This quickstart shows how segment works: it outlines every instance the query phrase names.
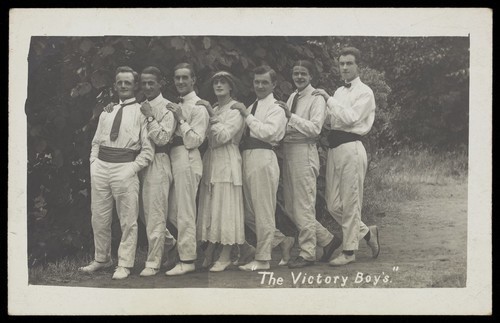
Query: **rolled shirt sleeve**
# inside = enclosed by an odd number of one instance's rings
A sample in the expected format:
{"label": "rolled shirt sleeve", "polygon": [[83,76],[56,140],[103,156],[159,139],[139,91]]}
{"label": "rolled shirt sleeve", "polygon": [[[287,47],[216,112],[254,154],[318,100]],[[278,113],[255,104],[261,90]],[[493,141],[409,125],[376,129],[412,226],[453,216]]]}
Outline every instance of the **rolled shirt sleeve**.
{"label": "rolled shirt sleeve", "polygon": [[146,118],[142,114],[139,118],[141,124],[140,139],[141,149],[139,154],[136,158],[133,165],[134,169],[136,173],[142,169],[149,165],[153,158],[154,154],[154,149],[151,141],[148,135]]}
{"label": "rolled shirt sleeve", "polygon": [[160,146],[166,145],[170,140],[174,133],[176,124],[175,118],[173,116],[172,112],[165,109],[164,113],[158,113],[159,117],[152,121],[147,124],[147,130],[148,136],[155,145]]}
{"label": "rolled shirt sleeve", "polygon": [[207,111],[203,108],[194,108],[192,111],[192,117],[190,123],[186,122],[180,125],[179,129],[182,135],[185,148],[188,149],[193,149],[197,148],[202,144],[206,137],[206,134],[209,122],[209,116]]}
{"label": "rolled shirt sleeve", "polygon": [[320,133],[326,118],[325,104],[324,98],[320,96],[315,96],[311,104],[309,112],[309,119],[302,117],[297,114],[293,113],[292,114],[289,120],[288,125],[304,135],[305,137],[309,138],[313,138],[318,137]]}

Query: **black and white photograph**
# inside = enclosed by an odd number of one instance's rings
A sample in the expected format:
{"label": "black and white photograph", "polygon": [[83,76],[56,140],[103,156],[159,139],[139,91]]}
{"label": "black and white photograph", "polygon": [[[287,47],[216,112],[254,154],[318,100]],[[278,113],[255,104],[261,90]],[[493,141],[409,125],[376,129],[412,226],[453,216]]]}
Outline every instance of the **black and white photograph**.
{"label": "black and white photograph", "polygon": [[[402,314],[492,315],[491,201],[492,71],[492,10],[485,8],[376,8],[237,8],[62,9],[15,9],[10,12],[9,65],[8,310],[10,315],[263,314]],[[124,23],[138,18],[148,20],[147,24]]]}

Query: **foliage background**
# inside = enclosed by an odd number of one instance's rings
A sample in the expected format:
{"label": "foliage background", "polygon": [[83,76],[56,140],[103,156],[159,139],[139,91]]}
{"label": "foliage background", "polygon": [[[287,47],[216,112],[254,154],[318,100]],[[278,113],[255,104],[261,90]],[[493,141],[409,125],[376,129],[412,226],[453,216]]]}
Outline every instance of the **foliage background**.
{"label": "foliage background", "polygon": [[[331,95],[341,84],[337,63],[338,50],[346,46],[354,46],[362,50],[361,79],[374,90],[377,106],[375,125],[369,135],[364,138],[370,160],[401,153],[402,149],[419,150],[446,150],[467,149],[468,140],[469,82],[469,39],[465,37],[223,37],[213,36],[139,37],[32,37],[28,59],[28,95],[25,106],[28,128],[28,181],[27,186],[29,267],[68,255],[91,251],[93,242],[90,221],[90,199],[89,166],[90,142],[94,134],[98,117],[104,105],[115,99],[112,88],[114,70],[119,66],[128,65],[138,71],[150,64],[159,67],[165,73],[163,95],[171,100],[177,96],[172,77],[174,64],[184,61],[194,63],[197,73],[197,93],[212,102],[216,99],[206,82],[214,72],[222,69],[230,71],[241,80],[238,99],[249,105],[255,97],[252,91],[252,68],[264,63],[274,67],[278,74],[278,85],[275,92],[277,98],[285,101],[294,89],[291,74],[292,63],[298,59],[310,59],[318,70],[312,85],[326,89]],[[317,217],[335,231],[335,226],[326,214],[324,207],[324,166],[326,158],[324,142],[322,137],[319,144],[323,172],[318,181]],[[286,234],[294,234],[293,227],[278,206],[277,224]],[[114,247],[119,240],[119,227],[114,223]],[[282,197],[279,191],[278,202],[281,207]]]}

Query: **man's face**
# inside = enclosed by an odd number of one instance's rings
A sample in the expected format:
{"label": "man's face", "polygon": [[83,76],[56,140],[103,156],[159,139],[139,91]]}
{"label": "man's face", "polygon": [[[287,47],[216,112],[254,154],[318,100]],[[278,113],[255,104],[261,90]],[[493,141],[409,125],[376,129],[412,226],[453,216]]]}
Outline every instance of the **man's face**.
{"label": "man's face", "polygon": [[177,69],[174,73],[174,82],[178,92],[181,96],[188,94],[194,90],[195,79],[191,75],[191,71],[187,68],[179,68],[181,69]]}
{"label": "man's face", "polygon": [[302,66],[294,66],[293,69],[292,74],[292,78],[299,92],[300,91],[301,91],[307,87],[310,83],[312,79],[312,77],[309,72],[307,68]]}
{"label": "man's face", "polygon": [[355,58],[354,56],[349,54],[350,55],[343,55],[339,57],[339,65],[342,78],[344,81],[349,82],[353,80],[357,77],[358,77],[358,66],[356,63]]}
{"label": "man's face", "polygon": [[121,72],[116,75],[114,87],[119,97],[122,101],[134,97],[137,86],[136,82],[135,82],[133,74],[129,72]]}
{"label": "man's face", "polygon": [[276,83],[271,81],[271,77],[269,72],[268,72],[264,74],[255,74],[253,83],[255,92],[258,99],[263,99],[267,97],[268,95],[272,93],[276,85]]}
{"label": "man's face", "polygon": [[142,91],[145,95],[148,100],[151,100],[157,97],[161,92],[161,85],[154,74],[141,74],[141,89]]}

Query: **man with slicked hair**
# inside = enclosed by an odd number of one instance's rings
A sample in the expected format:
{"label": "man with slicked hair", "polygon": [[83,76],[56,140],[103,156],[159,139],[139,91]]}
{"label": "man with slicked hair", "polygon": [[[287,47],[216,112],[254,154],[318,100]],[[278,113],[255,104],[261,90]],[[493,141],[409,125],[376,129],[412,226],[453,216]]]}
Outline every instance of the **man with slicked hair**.
{"label": "man with slicked hair", "polygon": [[380,249],[377,226],[367,227],[361,220],[364,180],[367,168],[367,158],[366,151],[361,141],[362,137],[370,131],[374,121],[376,107],[373,91],[360,80],[358,65],[360,58],[360,51],[352,46],[342,49],[339,58],[339,66],[344,85],[335,91],[331,98],[326,91],[319,89],[313,91],[313,95],[321,95],[327,103],[327,118],[325,125],[329,132],[328,137],[329,147],[327,160],[326,181],[326,196],[328,210],[335,220],[341,225],[343,233],[343,252],[331,261],[330,266],[342,266],[355,261],[355,251],[358,250],[359,241],[365,239],[372,252],[373,259],[379,256]]}
{"label": "man with slicked hair", "polygon": [[288,264],[289,268],[300,268],[312,265],[316,262],[316,246],[318,245],[324,249],[322,260],[328,261],[335,249],[341,245],[342,240],[334,236],[320,223],[316,219],[316,183],[320,168],[319,156],[317,149],[317,141],[326,117],[325,100],[320,96],[311,95],[315,88],[310,84],[315,74],[314,64],[306,60],[299,60],[294,63],[292,70],[292,78],[297,90],[289,96],[288,103],[279,105],[284,109],[288,122],[282,146],[283,158],[283,174],[284,198],[286,213],[298,229],[299,256]]}
{"label": "man with slicked hair", "polygon": [[168,103],[166,108],[173,113],[178,125],[170,145],[170,154],[174,183],[170,192],[169,203],[169,214],[170,222],[178,229],[177,248],[180,260],[173,269],[167,271],[165,275],[170,276],[182,275],[194,271],[196,267],[194,263],[197,258],[196,215],[197,210],[196,197],[203,170],[199,147],[204,142],[209,122],[209,116],[207,110],[202,106],[196,104],[200,99],[194,91],[196,77],[193,65],[186,63],[180,63],[174,67],[174,82],[179,95],[179,103]]}
{"label": "man with slicked hair", "polygon": [[141,106],[141,112],[146,117],[148,136],[155,146],[155,153],[152,163],[142,171],[142,192],[143,212],[148,242],[148,252],[145,267],[139,275],[143,277],[156,275],[159,270],[164,249],[164,245],[166,236],[173,240],[166,227],[169,191],[173,180],[169,155],[168,143],[172,137],[175,130],[176,122],[174,116],[166,107],[170,101],[163,97],[161,91],[161,82],[163,75],[157,67],[149,66],[142,70],[140,78],[141,88],[147,100]]}
{"label": "man with slicked hair", "polygon": [[276,198],[280,172],[276,155],[274,150],[285,134],[286,120],[285,113],[276,102],[273,93],[276,83],[276,72],[268,66],[264,65],[254,69],[254,77],[253,84],[257,99],[252,105],[247,108],[242,104],[235,104],[230,108],[239,110],[245,121],[247,127],[244,133],[240,147],[242,151],[243,171],[243,183],[245,218],[245,223],[256,233],[257,241],[254,259],[245,265],[239,266],[241,270],[252,271],[270,268],[271,252],[276,229],[275,222]]}

